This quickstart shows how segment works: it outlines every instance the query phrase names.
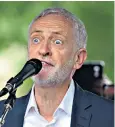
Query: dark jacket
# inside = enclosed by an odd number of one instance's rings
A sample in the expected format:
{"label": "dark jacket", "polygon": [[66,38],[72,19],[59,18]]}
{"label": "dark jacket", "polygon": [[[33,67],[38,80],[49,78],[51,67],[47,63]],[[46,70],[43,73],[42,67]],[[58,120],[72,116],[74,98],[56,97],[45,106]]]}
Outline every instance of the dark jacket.
{"label": "dark jacket", "polygon": [[[75,91],[73,103],[71,121],[71,127],[114,127],[114,109],[113,102],[110,100],[105,99],[87,91],[82,90],[77,84],[76,82],[75,84]],[[23,125],[24,117],[26,109],[29,99],[30,93],[27,95],[17,99],[14,107],[8,114],[6,118],[6,121],[3,127],[23,127]],[[0,118],[3,111],[3,107],[4,101],[1,101],[0,104]]]}

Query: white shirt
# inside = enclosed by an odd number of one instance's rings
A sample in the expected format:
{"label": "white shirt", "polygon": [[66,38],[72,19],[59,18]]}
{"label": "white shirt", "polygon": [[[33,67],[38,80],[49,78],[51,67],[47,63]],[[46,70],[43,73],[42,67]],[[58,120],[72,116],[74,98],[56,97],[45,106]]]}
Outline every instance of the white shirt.
{"label": "white shirt", "polygon": [[75,89],[74,86],[74,82],[75,81],[71,80],[70,86],[63,99],[59,106],[57,108],[53,115],[53,120],[50,122],[49,122],[42,116],[40,114],[38,110],[34,95],[34,86],[32,89],[28,105],[27,104],[26,114],[25,112],[23,127],[70,127],[71,117],[72,109],[74,94]]}

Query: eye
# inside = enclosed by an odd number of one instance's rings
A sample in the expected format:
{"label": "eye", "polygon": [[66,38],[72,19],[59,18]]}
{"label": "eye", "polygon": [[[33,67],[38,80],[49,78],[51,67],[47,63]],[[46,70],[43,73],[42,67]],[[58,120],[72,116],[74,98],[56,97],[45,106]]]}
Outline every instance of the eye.
{"label": "eye", "polygon": [[62,44],[62,41],[60,40],[55,40],[55,44]]}
{"label": "eye", "polygon": [[32,42],[33,40],[33,43],[37,44],[41,41],[40,40],[39,38],[33,38]]}

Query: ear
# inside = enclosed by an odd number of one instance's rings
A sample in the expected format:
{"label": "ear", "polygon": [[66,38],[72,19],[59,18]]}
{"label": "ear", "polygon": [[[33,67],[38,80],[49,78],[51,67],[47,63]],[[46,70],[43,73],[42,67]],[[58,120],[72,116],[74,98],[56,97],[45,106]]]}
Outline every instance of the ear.
{"label": "ear", "polygon": [[87,57],[87,52],[85,48],[80,49],[78,52],[76,52],[75,60],[74,69],[78,69],[81,68],[81,67],[86,59]]}

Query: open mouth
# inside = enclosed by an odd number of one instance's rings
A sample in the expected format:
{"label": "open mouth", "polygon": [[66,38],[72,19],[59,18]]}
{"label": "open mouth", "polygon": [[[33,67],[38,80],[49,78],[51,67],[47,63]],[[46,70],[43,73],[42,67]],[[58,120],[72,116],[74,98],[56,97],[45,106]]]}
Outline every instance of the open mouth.
{"label": "open mouth", "polygon": [[44,61],[42,61],[42,65],[45,66],[54,66],[54,65],[48,62]]}

